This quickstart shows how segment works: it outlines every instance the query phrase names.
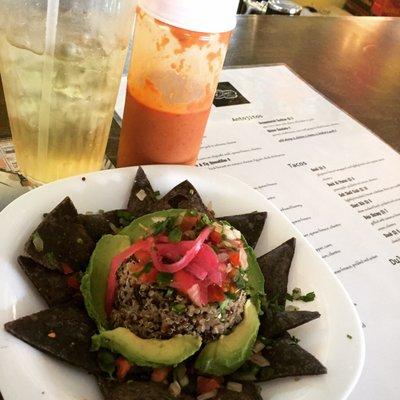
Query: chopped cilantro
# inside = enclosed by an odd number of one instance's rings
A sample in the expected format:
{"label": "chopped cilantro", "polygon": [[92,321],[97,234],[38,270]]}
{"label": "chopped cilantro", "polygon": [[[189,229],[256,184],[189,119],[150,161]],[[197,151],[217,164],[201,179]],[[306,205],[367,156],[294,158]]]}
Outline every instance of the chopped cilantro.
{"label": "chopped cilantro", "polygon": [[228,299],[235,300],[237,299],[237,295],[233,293],[229,292],[225,293],[225,294]]}
{"label": "chopped cilantro", "polygon": [[118,210],[117,213],[117,217],[119,218],[130,222],[131,221],[134,219],[134,215],[130,212],[126,210]]}
{"label": "chopped cilantro", "polygon": [[168,218],[167,218],[163,221],[158,222],[154,225],[153,234],[156,235],[165,232],[167,233],[174,229],[175,227],[176,218],[174,217],[170,217]]}
{"label": "chopped cilantro", "polygon": [[226,309],[231,301],[229,298],[225,298],[222,302],[219,303],[221,312],[221,319],[225,319],[226,313]]}
{"label": "chopped cilantro", "polygon": [[314,292],[310,292],[305,295],[301,296],[300,300],[304,302],[310,302],[314,300],[316,296]]}
{"label": "chopped cilantro", "polygon": [[202,227],[207,226],[211,224],[211,222],[207,215],[202,215],[199,222],[199,226]]}
{"label": "chopped cilantro", "polygon": [[148,264],[147,262],[143,268],[142,272],[146,273],[150,272],[153,266],[153,265],[152,261],[149,261]]}
{"label": "chopped cilantro", "polygon": [[156,197],[160,196],[160,190],[159,192],[158,190],[154,192],[154,194]]}
{"label": "chopped cilantro", "polygon": [[180,242],[182,236],[182,232],[178,227],[174,227],[169,233],[168,237],[169,241],[175,243]]}
{"label": "chopped cilantro", "polygon": [[53,266],[57,264],[57,261],[55,256],[53,252],[49,252],[45,254],[45,255],[46,260],[51,264],[49,265],[53,265]]}
{"label": "chopped cilantro", "polygon": [[349,334],[347,334],[347,337],[348,339],[352,339],[352,336]]}
{"label": "chopped cilantro", "polygon": [[301,295],[301,289],[297,288],[296,288],[294,290],[293,288],[292,294],[287,293],[286,296],[286,298],[288,301],[292,301],[297,300],[305,302],[310,302],[314,300],[316,296],[314,292],[310,292],[305,295]]}
{"label": "chopped cilantro", "polygon": [[169,288],[168,289],[166,292],[166,296],[169,297],[171,297],[172,296],[174,292],[173,289]]}
{"label": "chopped cilantro", "polygon": [[171,307],[171,308],[175,313],[180,314],[181,314],[186,310],[186,306],[184,304],[178,303],[174,303]]}
{"label": "chopped cilantro", "polygon": [[294,300],[292,295],[288,293],[286,293],[286,300],[291,301],[293,301]]}
{"label": "chopped cilantro", "polygon": [[156,277],[157,281],[158,282],[162,284],[168,284],[172,281],[173,277],[173,274],[164,272],[158,272]]}
{"label": "chopped cilantro", "polygon": [[101,370],[107,373],[108,373],[110,378],[113,378],[113,374],[115,370],[116,366],[115,365],[115,359],[114,355],[110,352],[106,350],[99,350],[97,357],[98,357],[98,362]]}
{"label": "chopped cilantro", "polygon": [[246,287],[246,280],[244,279],[242,271],[239,272],[241,273],[236,274],[235,278],[234,279],[235,282],[237,287],[240,289],[245,289]]}
{"label": "chopped cilantro", "polygon": [[158,222],[154,225],[153,232],[154,235],[156,235],[166,231],[167,223],[168,223],[168,219],[166,219],[166,220]]}

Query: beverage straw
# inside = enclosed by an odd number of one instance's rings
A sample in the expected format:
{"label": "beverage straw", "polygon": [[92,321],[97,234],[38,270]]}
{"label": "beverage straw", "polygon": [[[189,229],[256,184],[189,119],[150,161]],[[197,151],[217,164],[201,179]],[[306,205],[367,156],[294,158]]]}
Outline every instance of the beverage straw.
{"label": "beverage straw", "polygon": [[42,72],[42,82],[41,101],[39,111],[39,129],[37,155],[38,169],[42,170],[45,166],[47,162],[49,138],[50,120],[51,93],[52,87],[54,62],[54,58],[59,9],[59,0],[48,0],[47,5],[45,44]]}

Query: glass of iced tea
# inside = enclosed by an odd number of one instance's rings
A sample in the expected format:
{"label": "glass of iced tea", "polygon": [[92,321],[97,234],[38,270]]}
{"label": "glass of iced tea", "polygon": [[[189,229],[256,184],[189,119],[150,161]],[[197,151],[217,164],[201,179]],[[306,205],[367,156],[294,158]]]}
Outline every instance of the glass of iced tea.
{"label": "glass of iced tea", "polygon": [[77,174],[101,169],[128,43],[131,32],[134,12],[133,0],[0,0],[0,69],[17,161],[22,174],[33,182],[42,183]]}

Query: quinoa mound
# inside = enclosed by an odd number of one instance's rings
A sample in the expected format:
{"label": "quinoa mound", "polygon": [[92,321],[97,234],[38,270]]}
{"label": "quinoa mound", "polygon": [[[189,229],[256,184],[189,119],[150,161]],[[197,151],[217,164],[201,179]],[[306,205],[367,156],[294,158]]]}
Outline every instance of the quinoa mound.
{"label": "quinoa mound", "polygon": [[239,291],[236,299],[227,300],[226,306],[222,309],[220,303],[210,303],[202,307],[196,306],[187,297],[168,287],[157,284],[149,284],[139,283],[137,279],[126,264],[117,271],[118,287],[111,316],[111,323],[113,327],[126,327],[138,336],[145,339],[151,338],[162,339],[168,339],[178,334],[197,334],[206,342],[214,340],[223,334],[229,334],[234,327],[242,320],[247,295],[243,290]]}

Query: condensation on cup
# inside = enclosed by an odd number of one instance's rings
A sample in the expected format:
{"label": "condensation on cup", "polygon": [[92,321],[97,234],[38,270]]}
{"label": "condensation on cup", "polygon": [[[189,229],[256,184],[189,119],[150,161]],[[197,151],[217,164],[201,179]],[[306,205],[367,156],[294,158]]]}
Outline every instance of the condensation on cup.
{"label": "condensation on cup", "polygon": [[145,164],[184,164],[193,165],[196,161],[226,53],[230,36],[236,22],[237,0],[139,0],[137,9],[130,70],[129,69],[127,92],[118,155],[118,167]]}
{"label": "condensation on cup", "polygon": [[101,169],[127,48],[132,31],[134,8],[132,0],[0,0],[0,67],[7,108],[17,160],[21,172],[33,182],[42,183],[77,174]]}

